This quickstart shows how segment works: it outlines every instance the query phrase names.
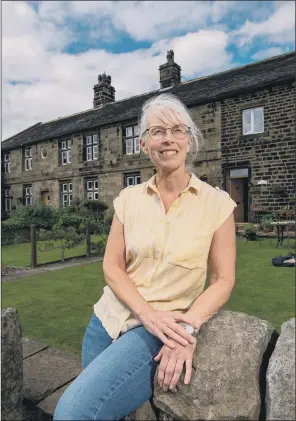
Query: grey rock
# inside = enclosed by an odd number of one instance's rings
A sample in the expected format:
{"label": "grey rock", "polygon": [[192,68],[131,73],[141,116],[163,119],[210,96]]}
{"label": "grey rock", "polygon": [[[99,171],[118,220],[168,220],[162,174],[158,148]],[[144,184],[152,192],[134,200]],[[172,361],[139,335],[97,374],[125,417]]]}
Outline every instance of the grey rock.
{"label": "grey rock", "polygon": [[22,395],[23,377],[22,354],[22,346],[21,339],[22,333],[17,309],[8,308],[1,311],[1,323],[2,327],[1,334],[1,347],[2,351],[1,370],[2,385],[1,396],[1,416],[2,420],[22,420]]}
{"label": "grey rock", "polygon": [[155,407],[152,401],[146,401],[142,406],[135,411],[130,414],[126,417],[125,416],[125,421],[139,421],[143,420],[148,421],[156,421],[158,418],[158,413],[159,411]]}
{"label": "grey rock", "polygon": [[23,338],[22,341],[23,359],[24,359],[38,352],[47,348],[49,346],[45,344],[28,338]]}
{"label": "grey rock", "polygon": [[43,414],[44,413],[53,416],[55,409],[60,398],[65,391],[70,385],[73,382],[71,382],[60,388],[50,395],[48,396],[37,405],[37,408],[41,410]]}
{"label": "grey rock", "polygon": [[72,380],[81,372],[81,360],[79,356],[65,351],[54,348],[48,348],[27,358],[23,361],[24,383],[23,392],[25,398],[35,404],[42,400],[59,388],[70,382]]}
{"label": "grey rock", "polygon": [[200,420],[234,420],[238,419],[259,420],[261,401],[259,386],[259,374],[263,355],[267,348],[274,329],[270,323],[246,314],[223,310],[210,319],[201,329],[198,336],[196,350],[193,361],[193,373],[189,386],[183,383],[184,376],[181,377],[180,389],[176,394],[163,392],[157,384],[157,372],[155,378],[155,388],[154,403],[161,410],[160,419],[168,421],[173,419]]}
{"label": "grey rock", "polygon": [[270,359],[267,374],[266,407],[266,420],[296,420],[295,376],[295,318],[293,318],[281,325],[281,333],[275,347],[275,349]]}

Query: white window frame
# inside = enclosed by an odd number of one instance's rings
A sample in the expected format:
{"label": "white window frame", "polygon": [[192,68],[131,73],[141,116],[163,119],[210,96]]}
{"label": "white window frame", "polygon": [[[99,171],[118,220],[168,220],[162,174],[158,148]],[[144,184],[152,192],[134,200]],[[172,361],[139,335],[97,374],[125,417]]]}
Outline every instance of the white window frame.
{"label": "white window frame", "polygon": [[12,204],[11,191],[9,187],[4,187],[4,209],[6,212],[10,212],[12,207]]}
{"label": "white window frame", "polygon": [[25,159],[24,162],[25,167],[25,171],[29,171],[32,170],[32,148],[30,147],[31,148],[26,148],[24,152]]}
{"label": "white window frame", "polygon": [[135,125],[133,125],[125,128],[125,154],[127,155],[140,154],[140,149],[141,151],[139,139],[140,130],[139,126]]}
{"label": "white window frame", "polygon": [[4,173],[10,173],[11,166],[11,162],[10,153],[6,153],[5,155],[4,153],[4,161],[3,159],[4,165]]}
{"label": "white window frame", "polygon": [[61,194],[62,207],[70,206],[72,202],[72,182],[68,182],[68,181],[66,182],[61,182],[61,188],[60,186]]}
{"label": "white window frame", "polygon": [[[259,106],[261,107],[257,107],[246,109],[245,108],[242,112],[242,127],[243,135],[257,134],[265,132],[264,131],[264,106]],[[262,110],[262,126],[260,130],[259,131],[255,131],[255,114],[256,110]],[[248,114],[250,114],[250,121],[251,119],[250,126],[251,126],[249,130],[247,130],[245,119],[246,119]]]}
{"label": "white window frame", "polygon": [[141,175],[135,174],[127,174],[125,175],[126,185],[127,187],[137,185],[137,184],[141,184]]}
{"label": "white window frame", "polygon": [[72,163],[72,143],[71,138],[70,140],[64,141],[61,142],[61,161],[62,165],[68,165]]}
{"label": "white window frame", "polygon": [[24,186],[24,202],[26,206],[28,205],[32,205],[33,203],[33,195],[32,186],[30,185],[26,185],[28,186]]}
{"label": "white window frame", "polygon": [[97,179],[87,179],[86,182],[86,196],[87,200],[99,200],[99,184]]}
{"label": "white window frame", "polygon": [[86,162],[98,160],[98,134],[94,134],[92,135],[87,135],[86,138],[85,142],[86,148]]}

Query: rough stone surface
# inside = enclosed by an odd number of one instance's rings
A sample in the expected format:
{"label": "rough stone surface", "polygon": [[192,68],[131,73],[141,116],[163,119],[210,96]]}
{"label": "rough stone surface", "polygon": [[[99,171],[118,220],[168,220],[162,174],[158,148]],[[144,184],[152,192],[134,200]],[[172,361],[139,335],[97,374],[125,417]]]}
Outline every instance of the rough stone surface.
{"label": "rough stone surface", "polygon": [[266,420],[296,420],[295,378],[295,318],[293,318],[281,325],[281,333],[276,345],[275,349],[270,359],[267,374],[266,414]]}
{"label": "rough stone surface", "polygon": [[70,385],[72,383],[69,383],[64,386],[60,388],[50,395],[48,396],[37,405],[37,408],[41,410],[44,413],[49,415],[53,415],[57,404],[60,398],[64,392]]}
{"label": "rough stone surface", "polygon": [[135,411],[130,414],[126,417],[125,416],[125,421],[135,421],[142,420],[151,421],[155,421],[158,419],[158,415],[159,411],[158,410],[154,405],[152,401],[146,401],[142,406]]}
{"label": "rough stone surface", "polygon": [[24,359],[38,352],[47,348],[48,347],[46,344],[27,338],[22,338],[22,345],[23,359]]}
{"label": "rough stone surface", "polygon": [[24,397],[34,403],[37,403],[56,390],[72,380],[81,372],[81,362],[79,356],[60,350],[53,348],[48,348],[28,358],[23,361],[24,379]]}
{"label": "rough stone surface", "polygon": [[157,372],[155,378],[155,391],[154,402],[157,407],[161,409],[161,419],[232,420],[240,419],[255,420],[259,419],[261,401],[259,387],[259,374],[263,356],[274,330],[270,323],[245,314],[222,310],[200,329],[196,351],[193,362],[193,374],[189,386],[182,385],[181,389],[175,394],[163,392],[157,384]]}
{"label": "rough stone surface", "polygon": [[2,420],[22,420],[22,393],[23,379],[22,356],[22,350],[21,337],[22,333],[17,310],[12,308],[2,309],[1,316],[1,323],[2,327],[1,334],[1,348],[2,352],[1,369],[2,390],[1,391],[1,416]]}

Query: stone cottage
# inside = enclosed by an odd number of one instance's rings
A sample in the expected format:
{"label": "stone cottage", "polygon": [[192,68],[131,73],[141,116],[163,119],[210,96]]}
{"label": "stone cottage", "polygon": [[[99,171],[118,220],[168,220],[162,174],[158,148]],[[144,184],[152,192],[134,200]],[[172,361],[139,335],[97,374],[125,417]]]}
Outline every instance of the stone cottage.
{"label": "stone cottage", "polygon": [[174,60],[174,51],[167,51],[167,62],[159,67],[160,88],[152,92],[116,101],[111,76],[105,74],[99,75],[98,82],[94,87],[94,97],[92,109],[51,121],[36,124],[2,142],[2,210],[8,212],[20,203],[27,205],[42,203],[55,206],[68,206],[74,198],[105,201],[109,206],[122,188],[146,181],[155,173],[155,167],[140,149],[138,122],[141,107],[146,100],[163,92],[170,92],[179,97],[188,107],[194,120],[202,130],[204,138],[197,158],[194,163],[197,175],[210,183],[224,188],[238,204],[235,214],[236,222],[247,222],[252,203],[258,205],[267,213],[277,210],[288,202],[288,198],[295,194],[295,52],[285,54],[219,73],[181,83],[181,68]]}

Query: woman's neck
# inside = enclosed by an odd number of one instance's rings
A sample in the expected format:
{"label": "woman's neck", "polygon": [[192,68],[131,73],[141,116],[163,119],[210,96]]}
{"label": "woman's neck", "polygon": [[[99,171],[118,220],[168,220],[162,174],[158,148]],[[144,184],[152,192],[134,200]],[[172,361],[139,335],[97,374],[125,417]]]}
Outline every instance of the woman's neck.
{"label": "woman's neck", "polygon": [[181,193],[186,187],[188,184],[190,180],[191,174],[190,174],[185,171],[183,174],[178,174],[174,172],[167,174],[159,174],[157,173],[155,181],[156,182],[156,186],[160,193],[161,192],[171,195],[177,195]]}

